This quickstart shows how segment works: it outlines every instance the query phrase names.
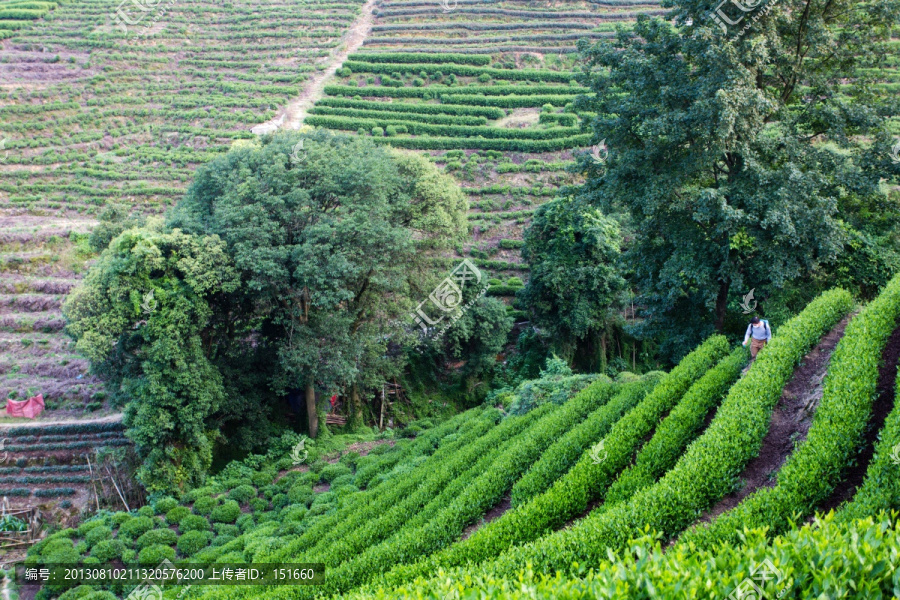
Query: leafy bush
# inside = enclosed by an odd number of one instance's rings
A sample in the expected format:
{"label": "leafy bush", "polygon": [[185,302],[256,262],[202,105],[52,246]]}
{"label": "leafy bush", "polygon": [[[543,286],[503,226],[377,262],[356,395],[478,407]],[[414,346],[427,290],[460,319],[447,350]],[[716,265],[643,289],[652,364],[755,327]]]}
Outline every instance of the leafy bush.
{"label": "leafy bush", "polygon": [[155,521],[153,518],[144,516],[137,516],[123,523],[119,528],[119,533],[126,535],[132,538],[138,538],[155,527]]}
{"label": "leafy bush", "polygon": [[136,548],[139,550],[152,545],[170,545],[175,544],[177,537],[176,533],[172,530],[167,528],[162,528],[149,531],[140,536],[135,543]]}
{"label": "leafy bush", "polygon": [[184,556],[190,556],[207,546],[211,536],[210,532],[197,531],[196,530],[186,532],[179,537],[177,541],[177,548]]}
{"label": "leafy bush", "polygon": [[187,515],[180,521],[178,526],[180,531],[183,533],[189,531],[208,531],[210,528],[210,523],[205,517],[196,515]]}
{"label": "leafy bush", "polygon": [[120,558],[125,547],[121,541],[114,539],[105,539],[97,542],[91,549],[91,555],[99,560],[103,563],[109,562],[115,559]]}
{"label": "leafy bush", "polygon": [[93,546],[102,540],[106,540],[112,536],[112,528],[102,525],[98,527],[94,527],[83,536],[85,542],[89,548]]}
{"label": "leafy bush", "polygon": [[257,490],[251,485],[241,485],[231,490],[228,495],[229,498],[241,504],[247,503],[252,498],[257,498]]}
{"label": "leafy bush", "polygon": [[384,135],[384,131],[383,127],[375,126],[371,128],[371,133],[373,136],[380,137]]}
{"label": "leafy bush", "polygon": [[173,498],[169,497],[165,497],[156,501],[153,505],[154,512],[158,515],[164,514],[166,513],[177,506],[178,506],[178,502]]}
{"label": "leafy bush", "polygon": [[163,545],[152,545],[144,548],[138,553],[138,562],[141,564],[148,564],[157,565],[164,560],[169,560],[171,561],[175,559],[175,550],[169,546]]}
{"label": "leafy bush", "polygon": [[201,515],[208,515],[219,505],[219,500],[210,496],[201,496],[194,501],[193,508],[194,511]]}
{"label": "leafy bush", "polygon": [[211,516],[213,522],[233,523],[241,514],[240,504],[233,500],[229,500],[213,509]]}
{"label": "leafy bush", "polygon": [[183,519],[187,516],[191,514],[190,509],[184,506],[176,506],[167,512],[165,516],[166,522],[169,524],[177,524]]}

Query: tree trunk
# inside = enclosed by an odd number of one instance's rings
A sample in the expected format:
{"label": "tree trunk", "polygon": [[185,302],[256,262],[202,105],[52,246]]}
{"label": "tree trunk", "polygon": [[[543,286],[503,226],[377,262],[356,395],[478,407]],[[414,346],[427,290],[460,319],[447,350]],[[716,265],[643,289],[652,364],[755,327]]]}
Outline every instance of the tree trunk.
{"label": "tree trunk", "polygon": [[384,421],[385,405],[386,398],[385,393],[384,386],[383,384],[381,395],[381,401],[379,421],[379,430],[382,431],[384,430],[383,421]]}
{"label": "tree trunk", "polygon": [[728,293],[730,286],[728,279],[720,282],[720,286],[716,302],[716,313],[715,328],[719,333],[723,332],[724,328],[728,297]]}
{"label": "tree trunk", "polygon": [[318,417],[316,411],[315,393],[313,385],[311,383],[307,385],[305,394],[306,398],[306,406],[308,422],[309,438],[316,438],[318,431]]}
{"label": "tree trunk", "polygon": [[600,337],[600,372],[605,374],[607,367],[607,332],[604,330]]}
{"label": "tree trunk", "polygon": [[352,418],[355,424],[362,425],[363,423],[363,412],[358,387],[355,383],[351,389],[351,402]]}

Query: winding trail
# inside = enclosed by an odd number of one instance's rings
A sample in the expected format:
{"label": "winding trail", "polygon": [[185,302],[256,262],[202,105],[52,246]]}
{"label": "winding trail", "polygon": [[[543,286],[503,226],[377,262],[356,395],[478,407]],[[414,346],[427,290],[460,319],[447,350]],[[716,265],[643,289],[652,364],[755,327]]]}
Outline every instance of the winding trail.
{"label": "winding trail", "polygon": [[251,132],[258,135],[271,133],[282,127],[289,129],[298,129],[301,125],[309,108],[322,97],[326,81],[333,76],[349,55],[359,49],[371,31],[374,19],[373,13],[377,0],[367,0],[363,6],[360,15],[347,31],[329,59],[327,68],[311,76],[303,85],[303,89],[297,97],[289,103],[271,120],[251,128]]}

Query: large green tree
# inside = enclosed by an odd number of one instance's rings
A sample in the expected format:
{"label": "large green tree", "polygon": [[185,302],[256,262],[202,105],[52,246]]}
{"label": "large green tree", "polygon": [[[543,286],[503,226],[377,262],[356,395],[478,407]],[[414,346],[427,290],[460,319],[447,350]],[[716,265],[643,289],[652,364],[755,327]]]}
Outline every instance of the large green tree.
{"label": "large green tree", "polygon": [[414,299],[425,294],[437,275],[428,251],[449,247],[465,236],[467,202],[458,187],[424,158],[380,148],[364,138],[333,135],[322,131],[305,136],[276,136],[236,150],[200,170],[192,187],[170,216],[169,224],[202,235],[216,234],[224,240],[241,276],[244,307],[254,312],[258,349],[269,349],[277,357],[272,382],[277,391],[304,388],[311,436],[316,434],[315,392],[347,394],[353,401],[355,415],[361,414],[361,393],[386,378],[397,375],[403,365],[400,354],[387,352],[389,343],[402,344],[409,329],[405,324]]}
{"label": "large green tree", "polygon": [[180,231],[164,232],[148,229],[130,229],[115,238],[88,273],[83,284],[68,297],[62,310],[69,322],[68,330],[77,340],[76,348],[91,361],[93,371],[103,377],[114,394],[113,402],[125,403],[124,419],[130,436],[145,461],[137,476],[151,490],[176,488],[198,484],[210,465],[215,434],[210,423],[227,404],[226,384],[216,363],[222,323],[214,308],[224,294],[234,293],[240,282],[222,241],[214,236],[189,236]]}
{"label": "large green tree", "polygon": [[578,350],[600,355],[600,363],[605,368],[608,325],[614,320],[616,306],[625,283],[619,272],[621,232],[616,221],[603,215],[599,209],[568,195],[558,198],[541,206],[536,212],[532,224],[525,230],[523,256],[529,267],[529,281],[519,296],[529,309],[534,324],[545,331],[555,352],[571,361]]}
{"label": "large green tree", "polygon": [[354,400],[357,415],[366,393],[403,369],[405,353],[395,351],[415,338],[411,314],[415,301],[426,296],[442,274],[432,259],[434,253],[457,244],[467,231],[465,197],[457,186],[424,158],[380,147],[364,139],[316,132],[273,136],[237,148],[199,169],[193,186],[164,221],[120,231],[129,225],[113,218],[105,236],[114,238],[64,307],[69,332],[124,408],[128,431],[145,461],[138,476],[151,491],[196,485],[210,465],[215,442],[246,450],[261,446],[278,415],[284,394],[293,389],[305,391],[310,434],[317,434],[316,394],[342,392]]}
{"label": "large green tree", "polygon": [[[580,101],[581,108],[598,114],[592,125],[597,145],[607,144],[582,162],[588,177],[583,196],[609,213],[624,209],[630,214],[634,229],[626,254],[650,324],[668,333],[668,350],[678,355],[714,327],[722,329],[729,304],[754,287],[762,294],[835,263],[848,239],[842,212],[887,204],[883,181],[891,172],[886,116],[897,113],[897,103],[880,92],[873,79],[885,62],[890,29],[900,14],[897,0],[862,2],[854,0],[779,0],[748,9],[757,3],[668,0],[671,21],[641,16],[632,31],[620,30],[615,40],[582,49],[586,58],[585,79],[596,93]],[[726,21],[715,10],[725,11]]]}

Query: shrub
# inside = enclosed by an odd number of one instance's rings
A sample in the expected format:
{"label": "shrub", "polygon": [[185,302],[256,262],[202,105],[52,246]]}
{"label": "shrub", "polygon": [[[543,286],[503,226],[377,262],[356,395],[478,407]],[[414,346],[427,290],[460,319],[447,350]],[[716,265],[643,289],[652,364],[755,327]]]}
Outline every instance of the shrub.
{"label": "shrub", "polygon": [[241,514],[240,504],[233,500],[229,500],[213,509],[211,516],[213,522],[233,523]]}
{"label": "shrub", "polygon": [[165,516],[166,522],[169,524],[178,524],[182,519],[191,514],[190,510],[186,507],[182,506],[176,506],[167,512]]}
{"label": "shrub", "polygon": [[137,510],[138,516],[153,517],[157,514],[156,513],[151,506],[143,506]]}
{"label": "shrub", "polygon": [[176,555],[175,550],[169,546],[163,545],[152,545],[144,548],[138,553],[138,562],[142,564],[149,564],[156,565],[160,563],[164,560],[174,560]]}
{"label": "shrub", "polygon": [[250,507],[253,512],[259,512],[264,511],[268,509],[269,503],[267,500],[260,498],[252,498],[248,503]]}
{"label": "shrub", "polygon": [[177,536],[175,532],[167,528],[155,529],[147,532],[142,535],[136,540],[135,545],[137,549],[141,549],[151,545],[170,545],[176,542]]}
{"label": "shrub", "polygon": [[201,531],[208,531],[210,528],[210,523],[205,517],[197,515],[188,515],[179,522],[178,528],[181,532],[194,531],[194,530]]}
{"label": "shrub", "polygon": [[104,563],[120,558],[125,548],[124,544],[120,541],[115,539],[105,539],[97,542],[91,550],[91,555]]}
{"label": "shrub", "polygon": [[125,512],[117,512],[112,515],[110,519],[113,524],[120,526],[133,518],[129,513]]}
{"label": "shrub", "polygon": [[371,132],[373,136],[378,137],[380,137],[384,135],[384,129],[381,127],[376,126],[371,128]]}
{"label": "shrub", "polygon": [[102,525],[91,529],[84,535],[84,540],[89,548],[94,546],[95,544],[112,536],[112,528]]}
{"label": "shrub", "polygon": [[252,485],[242,485],[233,489],[229,492],[228,497],[240,504],[245,504],[252,498],[257,498],[257,491]]}
{"label": "shrub", "polygon": [[322,481],[326,482],[330,482],[338,477],[346,475],[351,475],[352,473],[351,469],[345,465],[339,464],[330,465],[321,470],[320,476]]}
{"label": "shrub", "polygon": [[304,484],[298,484],[289,489],[286,500],[288,504],[302,504],[309,505],[313,498],[314,494],[312,487]]}
{"label": "shrub", "polygon": [[194,511],[201,515],[209,515],[219,503],[219,500],[210,496],[201,496],[194,501],[193,508]]}
{"label": "shrub", "polygon": [[210,532],[196,531],[187,531],[179,537],[177,541],[177,548],[184,556],[190,556],[207,546],[210,538]]}
{"label": "shrub", "polygon": [[389,125],[385,128],[385,132],[388,137],[392,137],[397,135],[397,128]]}
{"label": "shrub", "polygon": [[177,506],[178,506],[178,502],[173,498],[169,497],[165,497],[156,501],[153,505],[154,512],[158,515],[164,514],[166,513]]}
{"label": "shrub", "polygon": [[125,522],[120,526],[119,531],[120,535],[123,534],[133,538],[137,538],[154,528],[156,522],[151,517],[143,516],[137,516]]}

